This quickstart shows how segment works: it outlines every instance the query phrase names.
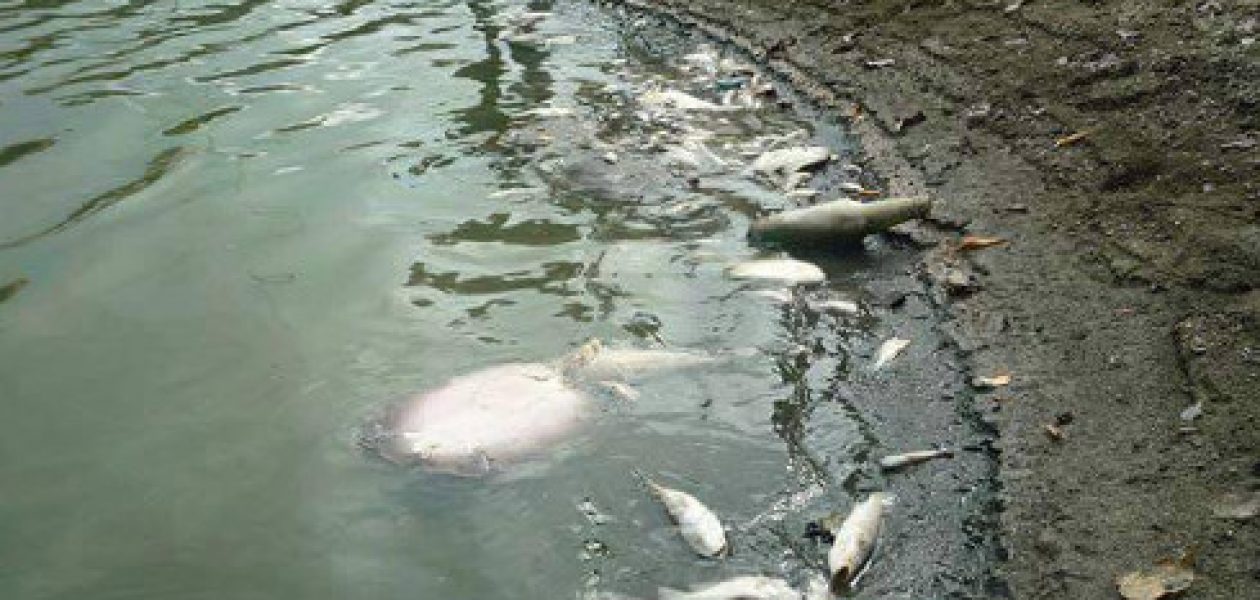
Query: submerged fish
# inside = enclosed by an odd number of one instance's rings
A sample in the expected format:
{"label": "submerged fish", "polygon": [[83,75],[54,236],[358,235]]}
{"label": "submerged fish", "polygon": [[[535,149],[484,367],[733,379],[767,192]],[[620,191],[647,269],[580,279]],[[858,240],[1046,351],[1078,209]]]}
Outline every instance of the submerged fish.
{"label": "submerged fish", "polygon": [[741,576],[729,580],[696,588],[689,592],[663,588],[659,589],[659,600],[799,600],[803,596],[782,579],[760,576]]}
{"label": "submerged fish", "polygon": [[881,469],[889,471],[939,458],[953,457],[953,451],[943,448],[929,450],[914,451],[896,455],[892,455],[881,458],[879,462]]}
{"label": "submerged fish", "polygon": [[592,340],[564,360],[565,369],[572,378],[579,379],[601,381],[624,379],[636,379],[647,375],[714,364],[721,359],[710,355],[684,351],[607,348],[598,340]]}
{"label": "submerged fish", "polygon": [[660,501],[676,524],[684,540],[700,555],[706,557],[716,557],[728,548],[724,530],[720,521],[714,513],[698,500],[689,494],[663,486],[641,474],[636,473],[651,493]]}
{"label": "submerged fish", "polygon": [[826,273],[814,264],[789,258],[778,258],[776,259],[758,259],[745,262],[735,265],[728,270],[728,275],[735,279],[742,279],[780,282],[790,284],[820,283],[826,281]]}
{"label": "submerged fish", "polygon": [[856,505],[838,529],[832,529],[835,540],[828,554],[828,566],[831,576],[831,587],[834,592],[839,593],[847,589],[869,559],[881,529],[882,514],[884,507],[891,497],[882,491],[871,494],[866,500]]}
{"label": "submerged fish", "polygon": [[872,371],[880,369],[886,365],[895,358],[910,344],[910,340],[893,337],[883,342],[877,350],[874,361],[871,366]]}

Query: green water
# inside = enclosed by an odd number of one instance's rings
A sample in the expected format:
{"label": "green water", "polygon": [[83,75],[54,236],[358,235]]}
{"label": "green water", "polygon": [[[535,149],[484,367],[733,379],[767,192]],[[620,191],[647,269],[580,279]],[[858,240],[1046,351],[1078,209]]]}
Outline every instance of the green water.
{"label": "green water", "polygon": [[[693,42],[582,3],[558,3],[545,35],[577,35],[577,44],[507,44],[496,21],[513,6],[488,2],[40,1],[0,1],[0,285],[18,281],[0,299],[0,598],[573,598],[593,589],[635,593],[752,572],[798,577],[817,566],[819,552],[797,537],[803,522],[883,484],[855,462],[876,442],[854,406],[830,403],[820,432],[808,432],[804,420],[892,328],[786,311],[724,277],[725,266],[756,254],[743,240],[749,217],[777,197],[735,174],[697,189],[653,166],[656,155],[635,145],[652,128],[634,119],[633,99],[647,80],[683,77],[669,67]],[[359,428],[393,401],[468,371],[504,362],[550,360],[592,336],[644,348],[654,343],[738,356],[720,368],[677,374],[644,385],[638,403],[607,404],[579,436],[517,469],[486,480],[453,479],[387,464],[356,447]],[[628,474],[640,467],[705,498],[734,531],[736,554],[724,561],[700,561],[679,541],[657,507]],[[860,296],[860,282],[906,273],[906,252],[877,243],[866,254],[829,261],[833,292]],[[810,125],[801,115],[769,108],[751,120],[734,118],[732,140]],[[589,183],[600,155],[591,138],[616,146],[629,177],[610,185]],[[549,121],[525,113],[545,103],[576,108],[578,118]],[[587,498],[609,519],[591,519],[580,510]],[[839,131],[822,127],[818,132],[843,152]],[[891,570],[882,589],[908,589]],[[902,318],[907,327],[925,327],[921,313]],[[495,194],[518,187],[538,188],[538,194]]]}

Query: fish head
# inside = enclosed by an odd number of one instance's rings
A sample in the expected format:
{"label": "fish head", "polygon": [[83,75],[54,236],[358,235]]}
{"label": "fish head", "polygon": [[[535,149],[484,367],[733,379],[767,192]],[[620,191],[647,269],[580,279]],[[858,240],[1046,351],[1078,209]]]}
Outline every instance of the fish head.
{"label": "fish head", "polygon": [[859,546],[850,539],[837,539],[828,556],[828,562],[831,572],[830,586],[834,594],[842,594],[849,591],[854,580],[862,568],[866,557]]}

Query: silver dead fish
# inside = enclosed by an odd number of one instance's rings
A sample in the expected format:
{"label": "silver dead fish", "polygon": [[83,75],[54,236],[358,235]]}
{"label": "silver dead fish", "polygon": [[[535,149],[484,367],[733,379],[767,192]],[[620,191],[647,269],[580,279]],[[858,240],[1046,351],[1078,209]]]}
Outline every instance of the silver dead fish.
{"label": "silver dead fish", "polygon": [[895,358],[910,344],[910,340],[893,337],[887,340],[881,344],[876,353],[875,359],[871,367],[872,371],[878,370],[882,368]]}
{"label": "silver dead fish", "polygon": [[953,451],[945,448],[938,448],[930,450],[914,451],[901,454],[886,456],[879,460],[880,468],[886,471],[893,471],[908,466],[924,462],[938,458],[947,458],[953,456]]}
{"label": "silver dead fish", "polygon": [[714,557],[723,553],[727,547],[725,532],[720,521],[715,514],[696,498],[687,493],[660,485],[641,473],[635,472],[637,476],[654,496],[659,500],[677,525],[682,536],[697,554],[706,557]]}
{"label": "silver dead fish", "polygon": [[891,496],[882,492],[875,492],[862,502],[855,506],[849,515],[838,528],[832,531],[835,540],[828,554],[828,566],[831,576],[831,589],[838,593],[847,589],[869,559],[880,532],[884,506],[891,500]]}

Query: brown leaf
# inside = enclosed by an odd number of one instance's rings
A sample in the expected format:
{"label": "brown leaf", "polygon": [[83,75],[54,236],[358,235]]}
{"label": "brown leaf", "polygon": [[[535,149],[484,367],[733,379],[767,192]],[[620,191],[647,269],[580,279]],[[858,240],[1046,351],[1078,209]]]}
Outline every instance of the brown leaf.
{"label": "brown leaf", "polygon": [[1177,594],[1189,588],[1195,578],[1195,574],[1184,561],[1166,561],[1146,571],[1129,573],[1116,579],[1120,594],[1128,600],[1156,600]]}
{"label": "brown leaf", "polygon": [[978,376],[973,379],[973,386],[978,388],[989,389],[1008,385],[1012,379],[1012,375],[1007,373],[990,376]]}
{"label": "brown leaf", "polygon": [[1060,148],[1075,144],[1085,139],[1093,133],[1093,129],[1087,129],[1056,139],[1054,146]]}
{"label": "brown leaf", "polygon": [[995,237],[973,236],[964,236],[960,241],[958,249],[963,251],[981,249],[1004,244],[1008,242],[1003,238]]}

